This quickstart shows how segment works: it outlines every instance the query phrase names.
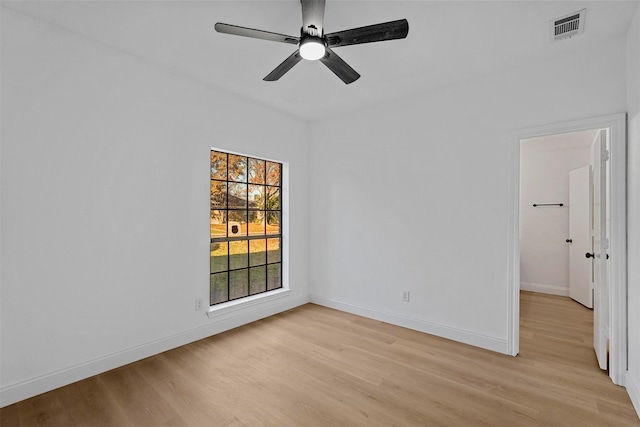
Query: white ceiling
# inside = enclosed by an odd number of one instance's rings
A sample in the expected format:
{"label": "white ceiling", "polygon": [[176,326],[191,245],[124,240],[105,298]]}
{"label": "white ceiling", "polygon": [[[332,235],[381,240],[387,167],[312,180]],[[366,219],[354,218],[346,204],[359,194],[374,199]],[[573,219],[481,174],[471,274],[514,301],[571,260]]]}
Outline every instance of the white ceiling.
{"label": "white ceiling", "polygon": [[[224,90],[304,119],[324,118],[351,110],[410,96],[477,76],[528,63],[551,56],[560,56],[590,44],[624,36],[638,2],[541,1],[358,1],[326,0],[325,33],[404,18],[408,19],[410,28],[407,39],[336,48],[336,52],[363,76],[357,81],[347,86],[318,61],[302,61],[278,82],[265,82],[261,79],[294,51],[296,46],[216,33],[213,27],[216,21],[298,36],[301,24],[301,8],[298,0],[274,1],[177,1],[2,1],[2,7],[65,29],[86,38],[147,60],[211,87]],[[585,34],[559,43],[549,43],[548,20],[587,7]]]}

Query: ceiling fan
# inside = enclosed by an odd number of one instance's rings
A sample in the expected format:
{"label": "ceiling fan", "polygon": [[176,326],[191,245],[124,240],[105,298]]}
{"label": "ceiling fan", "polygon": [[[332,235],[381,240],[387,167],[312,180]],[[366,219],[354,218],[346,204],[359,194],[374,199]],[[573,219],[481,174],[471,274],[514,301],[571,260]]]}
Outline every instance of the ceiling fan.
{"label": "ceiling fan", "polygon": [[345,83],[349,85],[361,76],[331,49],[332,48],[358,44],[405,38],[408,33],[408,21],[404,19],[341,31],[328,34],[324,34],[323,24],[325,5],[325,0],[300,0],[302,7],[302,18],[303,24],[300,37],[292,36],[239,26],[222,23],[216,23],[214,28],[217,32],[272,41],[298,45],[298,49],[266,76],[263,80],[268,81],[275,81],[279,79],[295,65],[303,59],[312,60],[319,60],[341,79]]}

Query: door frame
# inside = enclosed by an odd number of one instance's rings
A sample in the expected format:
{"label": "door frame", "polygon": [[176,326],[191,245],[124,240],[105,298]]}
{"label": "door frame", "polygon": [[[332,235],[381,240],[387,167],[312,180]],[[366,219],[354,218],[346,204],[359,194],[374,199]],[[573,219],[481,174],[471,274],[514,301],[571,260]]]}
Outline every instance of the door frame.
{"label": "door frame", "polygon": [[610,210],[610,225],[609,268],[610,290],[609,308],[610,346],[609,375],[615,385],[624,385],[624,379],[627,369],[627,257],[626,244],[626,113],[610,115],[512,130],[508,139],[509,160],[508,181],[509,185],[508,206],[508,327],[507,345],[509,354],[516,356],[519,351],[520,273],[519,211],[520,185],[520,141],[524,139],[579,131],[605,128],[609,130]]}

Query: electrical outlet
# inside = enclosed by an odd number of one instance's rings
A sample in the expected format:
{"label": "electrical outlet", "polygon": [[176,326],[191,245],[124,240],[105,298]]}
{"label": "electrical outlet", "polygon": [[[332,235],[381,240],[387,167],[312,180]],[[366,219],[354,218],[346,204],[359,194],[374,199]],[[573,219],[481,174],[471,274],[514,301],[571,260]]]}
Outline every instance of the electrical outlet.
{"label": "electrical outlet", "polygon": [[200,298],[196,298],[195,303],[195,311],[199,311],[203,310],[203,301],[202,297],[198,297]]}
{"label": "electrical outlet", "polygon": [[403,291],[402,300],[404,302],[410,302],[410,291],[406,290]]}

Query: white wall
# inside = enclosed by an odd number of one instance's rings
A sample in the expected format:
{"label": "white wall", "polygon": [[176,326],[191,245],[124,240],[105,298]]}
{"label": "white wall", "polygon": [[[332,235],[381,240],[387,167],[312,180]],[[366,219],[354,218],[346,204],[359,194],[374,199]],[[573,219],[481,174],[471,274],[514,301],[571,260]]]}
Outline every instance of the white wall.
{"label": "white wall", "polygon": [[[194,339],[200,338],[306,301],[310,290],[314,301],[505,352],[507,330],[508,130],[625,111],[631,112],[629,215],[630,376],[640,385],[640,320],[636,308],[640,302],[639,231],[640,123],[638,12],[627,42],[613,40],[564,57],[435,91],[315,124],[311,149],[305,144],[307,125],[218,91],[214,91],[133,58],[3,11],[1,104],[0,319],[0,405],[5,404]],[[207,295],[208,248],[208,148],[212,146],[288,161],[291,168],[291,297],[240,315],[207,319],[203,312],[194,312],[194,298]],[[411,290],[411,303],[400,302],[403,289]]]}
{"label": "white wall", "polygon": [[[565,296],[569,296],[569,246],[565,240],[570,237],[569,228],[569,172],[590,164],[590,146],[596,132],[586,131],[569,134],[532,138],[522,141],[520,149],[520,267],[521,289]],[[563,203],[564,207],[533,207],[533,203]],[[575,146],[581,141],[581,145]]]}
{"label": "white wall", "polygon": [[626,71],[627,93],[628,131],[628,217],[628,304],[629,370],[626,380],[626,386],[633,401],[637,412],[640,413],[640,7],[637,7],[627,38],[627,66]]}
{"label": "white wall", "polygon": [[[187,80],[135,58],[3,10],[2,17],[2,44],[1,271],[1,335],[0,396],[3,405],[166,349],[308,302],[308,148],[305,142],[306,123]],[[277,302],[261,305],[248,312],[208,319],[204,311],[194,311],[196,296],[208,301],[209,241],[209,150],[211,146],[290,162],[290,205],[291,292]]]}
{"label": "white wall", "polygon": [[[406,99],[318,123],[314,127],[314,141],[311,145],[312,166],[311,179],[311,246],[310,281],[312,301],[507,353],[508,315],[508,176],[509,158],[508,135],[510,130],[621,112],[625,110],[625,41],[619,38],[560,58],[556,58]],[[402,303],[402,290],[411,290],[411,303]]]}

